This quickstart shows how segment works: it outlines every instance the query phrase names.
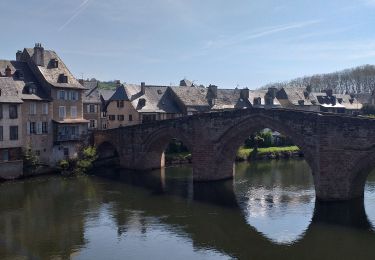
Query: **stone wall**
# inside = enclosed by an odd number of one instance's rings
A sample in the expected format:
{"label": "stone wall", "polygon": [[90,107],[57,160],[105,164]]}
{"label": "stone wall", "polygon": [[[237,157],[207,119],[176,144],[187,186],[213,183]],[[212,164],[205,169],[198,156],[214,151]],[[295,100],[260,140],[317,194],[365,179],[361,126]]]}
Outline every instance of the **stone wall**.
{"label": "stone wall", "polygon": [[16,160],[18,161],[14,161],[0,162],[0,179],[7,179],[5,180],[15,179],[21,177],[23,174],[23,164],[22,160]]}

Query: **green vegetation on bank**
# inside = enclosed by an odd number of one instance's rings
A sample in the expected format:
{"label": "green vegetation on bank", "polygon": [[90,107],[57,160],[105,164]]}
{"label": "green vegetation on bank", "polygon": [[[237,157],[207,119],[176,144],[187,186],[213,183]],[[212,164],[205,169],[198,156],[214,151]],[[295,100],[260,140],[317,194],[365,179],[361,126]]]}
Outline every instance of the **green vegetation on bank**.
{"label": "green vegetation on bank", "polygon": [[[272,153],[289,152],[298,152],[300,149],[296,146],[287,146],[285,147],[276,147],[258,148],[257,150],[257,154],[260,155]],[[237,158],[241,159],[242,160],[247,160],[254,151],[256,149],[252,148],[241,147],[238,151],[237,154]]]}
{"label": "green vegetation on bank", "polygon": [[77,158],[65,160],[61,160],[58,165],[61,169],[62,174],[66,175],[87,173],[93,166],[93,162],[97,159],[97,152],[95,147],[91,146],[86,146],[88,147],[82,147],[79,152]]}
{"label": "green vegetation on bank", "polygon": [[106,82],[98,82],[98,87],[99,89],[108,90],[116,90],[116,87],[117,85],[115,81],[108,81]]}

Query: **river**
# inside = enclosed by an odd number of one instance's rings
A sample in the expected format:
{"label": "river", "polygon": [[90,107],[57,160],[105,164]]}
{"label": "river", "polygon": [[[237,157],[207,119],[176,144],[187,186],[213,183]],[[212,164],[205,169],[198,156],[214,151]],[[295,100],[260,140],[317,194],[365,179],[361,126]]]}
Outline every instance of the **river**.
{"label": "river", "polygon": [[375,259],[375,171],[368,177],[364,199],[348,203],[327,204],[315,202],[315,191],[310,169],[304,160],[281,160],[237,164],[234,181],[193,184],[190,166],[173,167],[146,173],[129,172],[122,170],[99,169],[94,176],[67,177],[49,176],[0,183],[0,259],[281,259]]}

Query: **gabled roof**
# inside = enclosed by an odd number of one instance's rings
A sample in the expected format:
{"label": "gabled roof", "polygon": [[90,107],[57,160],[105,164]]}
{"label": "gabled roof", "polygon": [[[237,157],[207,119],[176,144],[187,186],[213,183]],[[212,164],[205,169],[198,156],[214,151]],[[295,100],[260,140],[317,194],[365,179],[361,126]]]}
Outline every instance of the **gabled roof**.
{"label": "gabled roof", "polygon": [[[17,61],[0,60],[0,71],[4,76],[4,72],[7,67],[11,68],[12,77],[0,77],[2,80],[2,85],[7,84],[7,85],[11,84],[16,87],[20,97],[24,100],[32,100],[39,101],[44,100],[48,101],[50,100],[48,96],[43,89],[34,75],[29,68],[27,62]],[[32,94],[28,94],[27,85],[34,85],[36,92]],[[22,77],[19,77],[15,74],[21,75],[22,72]]]}
{"label": "gabled roof", "polygon": [[[261,102],[260,106],[265,106],[266,104],[265,98],[267,93],[267,90],[249,90],[249,101],[253,106],[257,106],[254,103],[254,99],[260,98]],[[274,98],[272,107],[277,107],[281,106],[277,98]]]}
{"label": "gabled roof", "polygon": [[119,100],[125,101],[129,101],[129,98],[127,93],[126,93],[124,85],[121,85],[117,87],[114,93],[110,99],[110,101],[121,101]]}
{"label": "gabled roof", "polygon": [[104,101],[106,102],[110,100],[110,99],[113,95],[116,92],[113,90],[104,90],[100,89],[99,91],[100,95],[103,100]]}
{"label": "gabled roof", "polygon": [[154,112],[163,113],[182,113],[172,95],[168,86],[154,86],[146,85],[144,88],[144,93],[142,93],[140,85],[128,84],[125,87],[128,96],[133,106],[138,112],[143,113],[150,113]]}
{"label": "gabled roof", "polygon": [[[68,88],[85,89],[77,80],[69,70],[60,58],[55,51],[49,50],[44,50],[44,66],[37,66],[37,67],[43,76],[46,81],[50,84],[55,87],[64,88]],[[68,83],[59,83],[58,80],[61,74],[65,75],[68,79]],[[34,54],[34,48],[24,48],[29,55],[31,59]],[[54,69],[51,65],[52,60],[58,60],[58,67]]]}
{"label": "gabled roof", "polygon": [[315,97],[318,100],[319,104],[325,107],[339,108],[343,108],[352,110],[361,109],[363,105],[356,98],[352,98],[349,94],[333,94],[334,100],[335,100],[333,103],[333,99],[329,99],[329,98],[326,93],[311,93],[311,95]]}

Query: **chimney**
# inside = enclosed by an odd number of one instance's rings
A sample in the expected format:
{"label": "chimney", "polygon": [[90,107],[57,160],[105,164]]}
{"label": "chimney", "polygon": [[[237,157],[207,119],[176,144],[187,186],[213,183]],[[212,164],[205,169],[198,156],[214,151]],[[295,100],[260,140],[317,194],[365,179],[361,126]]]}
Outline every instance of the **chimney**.
{"label": "chimney", "polygon": [[44,49],[41,44],[42,43],[36,43],[34,49],[33,59],[34,63],[38,66],[44,66]]}
{"label": "chimney", "polygon": [[214,85],[212,85],[210,84],[208,88],[208,89],[211,94],[211,98],[215,98],[213,99],[217,98],[217,91],[218,87]]}
{"label": "chimney", "polygon": [[273,99],[276,97],[277,89],[276,87],[269,87],[268,90],[268,95]]}
{"label": "chimney", "polygon": [[141,82],[141,94],[144,95],[145,93],[145,82]]}
{"label": "chimney", "polygon": [[307,85],[306,87],[306,91],[310,94],[312,92],[312,88],[311,85]]}
{"label": "chimney", "polygon": [[20,50],[18,50],[16,54],[16,61],[21,61],[22,55],[22,51]]}
{"label": "chimney", "polygon": [[241,89],[240,92],[240,98],[243,99],[248,99],[249,97],[249,89],[247,88],[243,88],[245,89]]}
{"label": "chimney", "polygon": [[5,70],[5,76],[7,77],[11,77],[12,75],[11,69],[8,64]]}
{"label": "chimney", "polygon": [[255,97],[253,100],[253,105],[261,105],[261,97]]}

